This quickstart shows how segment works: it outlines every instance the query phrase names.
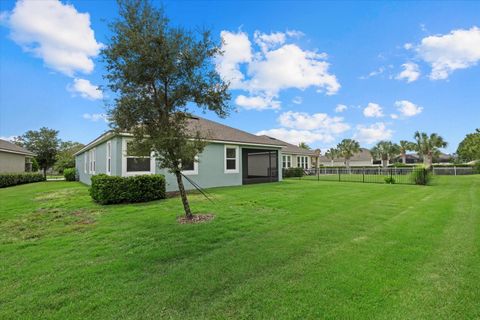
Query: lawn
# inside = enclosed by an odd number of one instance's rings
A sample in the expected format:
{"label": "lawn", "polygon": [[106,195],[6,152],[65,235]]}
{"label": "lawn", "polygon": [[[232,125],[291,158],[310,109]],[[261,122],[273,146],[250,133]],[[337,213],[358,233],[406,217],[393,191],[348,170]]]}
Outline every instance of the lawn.
{"label": "lawn", "polygon": [[217,218],[206,224],[180,225],[175,220],[182,210],[178,199],[131,205],[99,206],[91,202],[86,186],[73,182],[45,182],[0,189],[0,319],[41,318],[66,319],[146,319],[174,318],[179,319],[223,318],[320,319],[471,319],[480,317],[480,175],[456,177],[437,177],[432,186],[344,183],[321,181],[290,180],[278,183],[215,189],[211,191],[215,201],[214,205],[199,195],[191,195],[191,206],[198,212],[214,212]]}

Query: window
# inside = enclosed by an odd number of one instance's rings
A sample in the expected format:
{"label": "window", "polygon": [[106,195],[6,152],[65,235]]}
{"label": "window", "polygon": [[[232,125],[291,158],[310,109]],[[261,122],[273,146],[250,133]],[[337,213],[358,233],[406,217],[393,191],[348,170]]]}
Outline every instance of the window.
{"label": "window", "polygon": [[132,175],[147,174],[154,173],[155,167],[155,159],[151,155],[150,151],[145,151],[141,153],[136,153],[134,154],[130,147],[132,142],[124,138],[123,142],[122,173],[125,176]]}
{"label": "window", "polygon": [[106,159],[106,170],[107,174],[111,175],[111,141],[109,141],[107,142]]}
{"label": "window", "polygon": [[90,174],[95,174],[96,165],[95,156],[95,148],[89,151],[90,169]]}
{"label": "window", "polygon": [[303,168],[304,169],[308,169],[308,157],[306,156],[298,156],[297,159],[297,167]]}
{"label": "window", "polygon": [[189,159],[182,161],[182,173],[186,175],[194,175],[198,174],[198,156],[195,156],[194,159]]}
{"label": "window", "polygon": [[284,155],[282,158],[282,165],[283,163],[282,167],[285,168],[290,168],[291,166],[291,156],[289,155]]}
{"label": "window", "polygon": [[225,146],[225,173],[238,173],[239,171],[238,159],[239,157],[239,150],[238,146]]}
{"label": "window", "polygon": [[84,173],[87,174],[88,172],[88,159],[87,157],[88,153],[86,152],[84,152]]}
{"label": "window", "polygon": [[32,159],[28,157],[26,157],[25,160],[25,172],[31,172],[32,170]]}

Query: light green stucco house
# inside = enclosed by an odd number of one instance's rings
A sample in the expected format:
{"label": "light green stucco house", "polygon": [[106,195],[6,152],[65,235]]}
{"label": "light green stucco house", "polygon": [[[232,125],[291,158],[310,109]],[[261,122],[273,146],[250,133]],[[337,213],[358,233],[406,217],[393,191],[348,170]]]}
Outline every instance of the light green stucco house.
{"label": "light green stucco house", "polygon": [[[283,142],[273,140],[263,136],[258,136],[199,117],[193,117],[189,122],[189,128],[194,132],[199,132],[207,139],[208,143],[203,152],[196,157],[196,161],[191,161],[190,170],[184,170],[183,174],[203,188],[240,185],[253,183],[278,181],[282,179],[281,149],[285,146]],[[76,168],[80,181],[86,184],[90,184],[91,175],[102,173],[117,176],[128,176],[159,173],[165,175],[167,191],[178,191],[175,176],[163,168],[159,168],[153,154],[142,157],[128,155],[128,142],[132,139],[132,135],[127,133],[115,133],[110,130],[88,144],[76,154]],[[194,186],[185,180],[186,189],[194,189]]]}
{"label": "light green stucco house", "polygon": [[31,171],[32,167],[31,160],[35,154],[24,148],[16,145],[8,141],[0,139],[0,173],[18,173],[27,172]]}

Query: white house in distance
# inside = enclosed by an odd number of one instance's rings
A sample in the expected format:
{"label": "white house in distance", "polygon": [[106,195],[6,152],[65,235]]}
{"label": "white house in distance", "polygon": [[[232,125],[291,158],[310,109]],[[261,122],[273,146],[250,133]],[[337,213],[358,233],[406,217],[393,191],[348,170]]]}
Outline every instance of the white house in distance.
{"label": "white house in distance", "polygon": [[320,150],[308,150],[278,139],[268,136],[264,135],[264,137],[271,139],[273,141],[283,144],[282,151],[282,169],[295,168],[300,167],[304,169],[308,169],[317,168],[318,160],[320,156]]}
{"label": "white house in distance", "polygon": [[[377,166],[381,163],[379,161],[375,161],[371,153],[368,149],[364,148],[360,148],[360,152],[356,153],[350,160],[350,166]],[[329,158],[322,154],[319,158],[319,166],[346,166],[345,160],[342,156],[334,159],[333,161]]]}

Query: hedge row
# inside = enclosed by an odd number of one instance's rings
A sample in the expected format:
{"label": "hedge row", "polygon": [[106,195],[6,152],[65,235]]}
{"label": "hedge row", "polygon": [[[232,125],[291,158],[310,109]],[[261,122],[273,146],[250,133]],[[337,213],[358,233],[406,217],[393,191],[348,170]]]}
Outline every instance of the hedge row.
{"label": "hedge row", "polygon": [[283,173],[283,177],[285,178],[296,177],[303,177],[304,173],[304,169],[302,168],[298,168],[290,168],[284,169]]}
{"label": "hedge row", "polygon": [[45,181],[45,177],[40,173],[2,173],[4,174],[0,174],[0,188],[1,188],[23,184],[36,182]]}
{"label": "hedge row", "polygon": [[76,181],[76,169],[74,168],[66,168],[65,170],[64,168],[63,174],[65,178],[66,181]]}
{"label": "hedge row", "polygon": [[138,202],[144,202],[166,198],[165,179],[163,175],[143,175],[128,177],[111,176],[104,174],[92,175],[91,182],[90,194],[94,201],[101,204],[129,203]]}

